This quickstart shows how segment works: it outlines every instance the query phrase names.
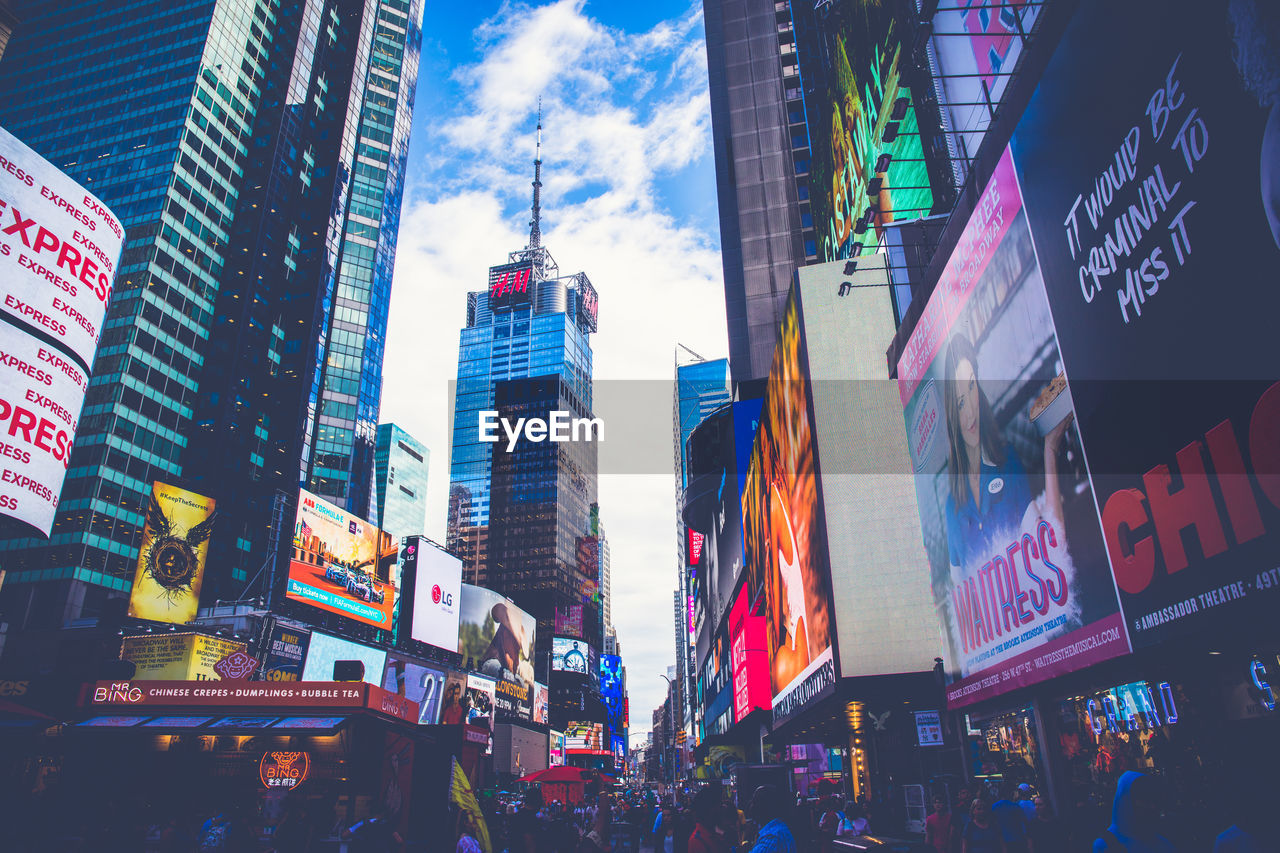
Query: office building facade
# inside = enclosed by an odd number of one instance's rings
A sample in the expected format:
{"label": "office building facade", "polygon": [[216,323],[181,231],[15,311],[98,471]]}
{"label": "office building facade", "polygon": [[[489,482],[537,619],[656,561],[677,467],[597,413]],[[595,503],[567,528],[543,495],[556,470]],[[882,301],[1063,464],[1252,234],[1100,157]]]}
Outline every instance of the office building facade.
{"label": "office building facade", "polygon": [[397,538],[424,533],[426,521],[429,449],[394,423],[379,424],[376,457],[376,515],[375,522],[379,528]]}
{"label": "office building facade", "polygon": [[217,499],[220,508],[211,543],[203,596],[210,600],[266,594],[272,532],[301,485],[365,518],[371,514],[381,361],[421,31],[421,0],[316,0],[282,5],[264,0],[226,0],[188,3],[58,0],[12,4],[19,22],[0,65],[0,123],[104,200],[123,220],[126,242],[52,536],[46,542],[8,525],[0,533],[0,558],[7,567],[6,611],[24,614],[13,628],[55,628],[107,616],[130,589],[151,482],[175,483]]}

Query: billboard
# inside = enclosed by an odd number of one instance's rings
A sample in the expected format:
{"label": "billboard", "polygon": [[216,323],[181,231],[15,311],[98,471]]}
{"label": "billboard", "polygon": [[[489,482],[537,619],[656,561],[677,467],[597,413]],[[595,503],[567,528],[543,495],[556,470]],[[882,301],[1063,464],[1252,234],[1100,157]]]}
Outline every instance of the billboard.
{"label": "billboard", "polygon": [[734,719],[736,723],[758,708],[769,709],[771,705],[767,643],[767,631],[764,617],[751,614],[748,607],[749,589],[744,585],[740,590],[730,610],[728,627],[730,642]]}
{"label": "billboard", "polygon": [[271,681],[301,681],[310,641],[311,632],[277,624],[272,629],[262,667],[263,679]]}
{"label": "billboard", "polygon": [[221,677],[214,668],[217,663],[235,652],[244,652],[247,648],[245,643],[227,639],[191,633],[163,633],[122,638],[120,658],[135,664],[134,679],[158,681],[221,681]]}
{"label": "billboard", "polygon": [[554,633],[558,635],[576,637],[583,637],[583,605],[572,605],[566,608],[557,607],[554,625]]}
{"label": "billboard", "polygon": [[809,386],[803,375],[804,353],[794,289],[784,312],[742,500],[745,563],[751,590],[763,590],[775,721],[780,724],[808,704],[834,690],[835,681],[829,568],[818,488],[817,465]]}
{"label": "billboard", "polygon": [[308,647],[306,661],[302,676],[302,681],[333,681],[334,663],[339,660],[357,660],[364,663],[364,681],[378,686],[382,683],[387,653],[383,650],[313,631]]}
{"label": "billboard", "polygon": [[385,630],[391,629],[400,586],[397,542],[377,527],[304,490],[299,490],[293,546],[287,581],[286,597]]}
{"label": "billboard", "polygon": [[532,712],[534,676],[532,659],[536,641],[536,620],[502,595],[485,588],[467,584],[461,584],[458,649],[464,660],[470,660],[472,668],[495,680],[497,687],[497,709],[504,713],[530,720]]}
{"label": "billboard", "polygon": [[443,698],[439,715],[439,724],[452,725],[461,724],[467,721],[470,701],[466,691],[467,677],[465,673],[450,670],[446,676]]}
{"label": "billboard", "polygon": [[581,754],[609,756],[613,753],[606,745],[603,724],[598,722],[570,722],[566,727],[564,744],[566,755]]}
{"label": "billboard", "polygon": [[549,732],[549,753],[548,762],[550,766],[560,766],[565,764],[565,734],[553,730]]}
{"label": "billboard", "polygon": [[8,322],[0,322],[0,424],[4,478],[0,479],[0,514],[23,521],[49,536],[63,484],[89,378],[124,239],[123,227],[99,199],[0,127],[0,279],[4,284],[0,308]]}
{"label": "billboard", "polygon": [[157,481],[153,483],[128,610],[131,617],[182,624],[192,621],[197,613],[211,534],[215,522],[216,503],[213,499]]}
{"label": "billboard", "polygon": [[438,724],[447,677],[444,670],[404,656],[394,651],[388,654],[382,681],[383,689],[409,699],[418,704],[419,712],[418,724],[433,725]]}
{"label": "billboard", "polygon": [[596,649],[590,644],[578,639],[559,637],[553,637],[552,652],[552,670],[583,675],[593,675],[597,672],[598,660]]}
{"label": "billboard", "polygon": [[620,733],[624,727],[624,686],[621,659],[618,655],[605,654],[600,656],[600,694],[606,713],[609,730],[615,733]]}
{"label": "billboard", "polygon": [[534,698],[532,722],[545,725],[549,723],[549,686],[534,681]]}
{"label": "billboard", "polygon": [[517,305],[526,305],[530,303],[532,291],[536,286],[533,276],[533,267],[531,259],[518,262],[490,267],[488,279],[489,287],[489,303],[491,308],[510,307]]}
{"label": "billboard", "polygon": [[[1275,4],[1260,2],[1136,2],[1119,4],[1083,2],[1066,30],[1013,137],[1012,144],[1090,470],[1110,560],[1132,646],[1142,649],[1176,636],[1215,637],[1270,620],[1277,604],[1280,534],[1280,391],[1273,320],[1280,308],[1274,272],[1280,265],[1280,129],[1276,82],[1280,77],[1280,25]],[[1104,101],[1066,143],[1067,112]],[[1138,32],[1145,47],[1136,55],[1131,47]]]}
{"label": "billboard", "polygon": [[483,754],[488,755],[492,753],[492,744],[496,713],[496,690],[498,683],[495,679],[469,673],[466,682],[466,723],[479,726],[487,724],[489,731],[489,741]]}
{"label": "billboard", "polygon": [[415,572],[414,602],[411,638],[453,652],[458,651],[458,628],[462,567],[461,560],[439,548],[422,537],[408,537],[402,563],[404,570]]}
{"label": "billboard", "polygon": [[864,245],[874,247],[883,223],[929,215],[936,203],[933,186],[947,186],[948,174],[935,182],[931,177],[917,113],[919,98],[908,77],[914,65],[910,58],[911,37],[889,5],[875,0],[834,0],[814,10],[820,49],[800,55],[803,76],[818,82],[819,96],[810,100],[812,212],[820,259],[828,261],[856,256]]}
{"label": "billboard", "polygon": [[948,647],[945,657],[961,677],[947,689],[951,706],[967,704],[1129,651],[1088,478],[1084,469],[1058,345],[1010,153],[1005,149],[898,363],[899,383],[934,601]]}

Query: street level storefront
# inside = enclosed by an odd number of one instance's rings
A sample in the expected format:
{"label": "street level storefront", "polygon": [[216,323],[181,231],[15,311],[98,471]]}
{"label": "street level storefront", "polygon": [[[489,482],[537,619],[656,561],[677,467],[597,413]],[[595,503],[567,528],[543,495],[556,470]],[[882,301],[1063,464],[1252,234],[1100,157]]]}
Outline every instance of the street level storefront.
{"label": "street level storefront", "polygon": [[367,683],[301,682],[116,681],[85,684],[81,714],[72,721],[48,729],[35,749],[43,768],[33,800],[66,811],[60,842],[91,839],[96,827],[116,814],[131,814],[140,824],[195,827],[218,813],[240,815],[263,842],[268,842],[289,802],[303,806],[316,835],[336,850],[343,829],[381,810],[393,820],[402,837],[423,842],[448,821],[448,791],[453,756],[473,774],[488,736],[467,726],[418,726],[418,704]]}

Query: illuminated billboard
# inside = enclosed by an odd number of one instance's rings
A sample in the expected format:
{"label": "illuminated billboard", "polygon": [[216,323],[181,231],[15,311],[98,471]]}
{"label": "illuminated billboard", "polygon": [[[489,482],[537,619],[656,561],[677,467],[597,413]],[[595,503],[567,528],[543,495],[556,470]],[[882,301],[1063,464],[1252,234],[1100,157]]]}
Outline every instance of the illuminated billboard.
{"label": "illuminated billboard", "polygon": [[146,513],[142,541],[127,613],[131,617],[182,624],[192,621],[197,613],[211,534],[215,523],[216,503],[213,499],[159,482],[154,481]]}
{"label": "illuminated billboard", "polygon": [[549,690],[548,685],[542,684],[535,681],[534,686],[534,698],[532,722],[545,725],[549,723]]}
{"label": "illuminated billboard", "polygon": [[466,678],[466,723],[479,726],[487,724],[489,731],[489,741],[483,754],[488,755],[492,753],[492,742],[496,716],[496,691],[498,682],[494,679],[470,673]]}
{"label": "illuminated billboard", "polygon": [[612,751],[605,746],[604,724],[597,722],[569,722],[566,728],[565,735],[565,753],[570,755],[577,754],[612,756]]}
{"label": "illuminated billboard", "polygon": [[805,357],[794,291],[788,298],[775,351],[742,500],[745,565],[751,590],[763,590],[775,724],[779,724],[835,689],[830,575],[818,489],[817,465],[809,386],[802,373]]}
{"label": "illuminated billboard", "polygon": [[383,689],[404,697],[418,704],[419,712],[418,724],[431,725],[439,723],[447,679],[446,671],[405,656],[395,651],[388,653],[382,684]]}
{"label": "illuminated billboard", "polygon": [[341,660],[358,660],[364,664],[364,681],[378,686],[382,683],[387,655],[386,651],[314,631],[308,646],[306,662],[302,676],[302,681],[333,681],[334,662]]}
{"label": "illuminated billboard", "polygon": [[373,525],[304,490],[299,490],[293,545],[287,580],[286,598],[354,619],[384,630],[391,629],[400,586],[397,541]]}
{"label": "illuminated billboard", "polygon": [[555,635],[577,637],[583,637],[583,605],[572,605],[568,607],[556,607],[554,630]]}
{"label": "illuminated billboard", "polygon": [[534,676],[532,660],[536,639],[536,620],[502,595],[486,588],[462,583],[459,616],[458,651],[476,670],[493,679],[496,685],[496,700],[498,711],[528,720],[532,715]]}
{"label": "illuminated billboard", "polygon": [[548,762],[550,766],[560,766],[565,764],[565,734],[553,730],[549,732],[549,751]]}
{"label": "illuminated billboard", "polygon": [[246,643],[233,640],[191,633],[163,633],[128,637],[121,640],[121,659],[131,661],[135,666],[134,678],[141,680],[169,681],[204,680],[218,681],[222,680],[214,666],[233,653],[246,651]]}
{"label": "illuminated billboard", "polygon": [[767,630],[763,616],[751,615],[748,606],[749,590],[745,585],[740,590],[730,610],[728,627],[729,631],[733,697],[734,721],[739,722],[755,709],[771,709],[767,642]]}
{"label": "illuminated billboard", "polygon": [[606,711],[609,729],[615,733],[620,733],[624,727],[624,686],[621,659],[618,655],[600,655],[600,695]]}
{"label": "illuminated billboard", "polygon": [[274,681],[299,681],[302,677],[310,641],[310,632],[278,624],[272,628],[262,666],[263,680]]}
{"label": "illuminated billboard", "polygon": [[47,537],[52,529],[89,380],[88,368],[93,364],[125,237],[118,220],[98,198],[12,135],[0,127],[0,214],[0,281],[4,281],[0,310],[7,320],[0,327],[0,428],[3,432],[4,477],[0,481],[0,514],[30,524]]}
{"label": "illuminated billboard", "polygon": [[459,610],[461,595],[462,564],[460,559],[446,552],[422,537],[408,537],[402,557],[403,572],[414,572],[414,602],[411,638],[453,652],[458,651]]}
{"label": "illuminated billboard", "polygon": [[919,118],[920,92],[912,89],[911,35],[888,4],[872,0],[834,0],[814,10],[820,49],[801,54],[802,74],[818,83],[818,97],[809,99],[812,161],[810,176],[812,215],[817,234],[819,259],[828,261],[856,256],[863,246],[875,247],[881,226],[892,221],[929,215],[941,200],[933,187],[950,188],[950,175],[944,162],[932,170]]}
{"label": "illuminated billboard", "polygon": [[529,304],[535,284],[531,259],[489,268],[489,303],[491,308],[509,307]]}
{"label": "illuminated billboard", "polygon": [[[1280,593],[1280,389],[1274,320],[1280,308],[1275,272],[1280,264],[1280,111],[1276,109],[1280,62],[1276,3],[1225,0],[1109,3],[1085,0],[1072,18],[1013,136],[1012,147],[1082,436],[1116,585],[1133,647],[1145,648],[1179,636],[1202,638],[1206,647],[1251,625],[1271,626]],[[1087,109],[1090,118],[1067,137],[1070,111]]]}
{"label": "illuminated billboard", "polygon": [[935,605],[948,646],[946,658],[958,671],[959,679],[947,688],[951,706],[968,704],[1128,652],[1128,642],[1110,574],[1089,479],[1084,468],[1056,336],[1010,152],[1005,149],[898,363],[898,380]]}
{"label": "illuminated billboard", "polygon": [[596,649],[585,641],[571,638],[553,637],[552,654],[552,670],[588,676],[594,676],[597,672],[598,661]]}
{"label": "illuminated billboard", "polygon": [[439,715],[439,723],[446,725],[457,725],[467,722],[470,700],[466,693],[467,674],[451,670],[447,673],[444,688],[443,698]]}

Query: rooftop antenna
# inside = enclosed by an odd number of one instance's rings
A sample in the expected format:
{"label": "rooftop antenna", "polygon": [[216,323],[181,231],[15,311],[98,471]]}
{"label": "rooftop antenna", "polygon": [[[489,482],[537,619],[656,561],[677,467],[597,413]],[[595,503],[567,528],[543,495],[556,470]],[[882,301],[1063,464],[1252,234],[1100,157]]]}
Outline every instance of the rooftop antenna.
{"label": "rooftop antenna", "polygon": [[542,125],[541,120],[541,99],[539,95],[538,104],[538,116],[536,136],[536,150],[534,163],[535,169],[533,184],[532,217],[530,227],[529,250],[538,249],[541,244],[540,219],[540,191],[542,184],[540,178],[541,158],[540,153]]}
{"label": "rooftop antenna", "polygon": [[688,347],[681,343],[677,342],[677,347],[684,350],[697,359],[698,362],[706,362],[705,358]]}

